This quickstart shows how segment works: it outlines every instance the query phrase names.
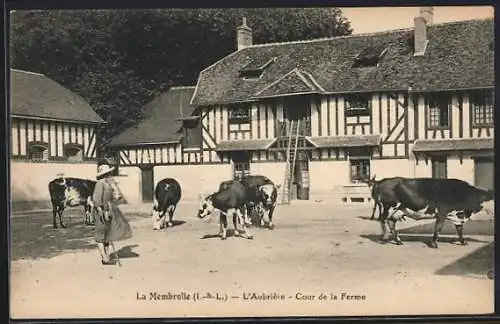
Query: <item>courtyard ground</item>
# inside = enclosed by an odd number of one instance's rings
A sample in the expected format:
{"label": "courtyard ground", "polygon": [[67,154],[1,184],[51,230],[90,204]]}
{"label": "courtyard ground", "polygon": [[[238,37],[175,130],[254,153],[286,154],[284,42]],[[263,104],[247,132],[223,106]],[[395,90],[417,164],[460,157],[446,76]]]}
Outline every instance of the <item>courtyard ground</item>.
{"label": "courtyard ground", "polygon": [[275,230],[252,227],[253,241],[230,236],[225,242],[216,237],[219,229],[216,216],[209,221],[196,218],[197,204],[181,204],[176,211],[175,227],[153,232],[147,205],[124,205],[122,209],[131,223],[134,234],[132,238],[115,243],[122,266],[102,266],[92,238],[93,228],[84,225],[80,208],[66,213],[68,228],[52,229],[52,213],[45,211],[16,213],[11,218],[11,318],[147,317],[222,316],[405,315],[481,313],[493,313],[494,283],[486,275],[493,265],[493,220],[486,218],[476,219],[466,224],[464,230],[468,246],[456,245],[454,228],[448,224],[443,228],[439,249],[431,249],[425,244],[432,236],[433,222],[408,220],[398,225],[404,245],[379,244],[380,224],[369,220],[370,207],[345,207],[313,202],[295,202],[290,205],[278,206],[274,218]]}

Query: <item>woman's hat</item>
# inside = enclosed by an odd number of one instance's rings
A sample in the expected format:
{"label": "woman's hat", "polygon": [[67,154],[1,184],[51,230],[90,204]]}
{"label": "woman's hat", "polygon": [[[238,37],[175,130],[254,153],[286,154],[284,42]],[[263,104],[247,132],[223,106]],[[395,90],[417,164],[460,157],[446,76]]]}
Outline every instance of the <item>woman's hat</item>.
{"label": "woman's hat", "polygon": [[100,178],[111,173],[116,168],[110,166],[106,164],[105,164],[98,166],[98,171],[97,178]]}

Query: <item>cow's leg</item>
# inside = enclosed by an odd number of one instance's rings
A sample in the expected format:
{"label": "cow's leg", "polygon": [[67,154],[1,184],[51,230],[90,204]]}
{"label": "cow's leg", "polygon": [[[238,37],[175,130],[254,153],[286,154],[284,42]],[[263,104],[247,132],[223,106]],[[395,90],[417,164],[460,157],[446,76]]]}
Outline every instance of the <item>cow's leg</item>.
{"label": "cow's leg", "polygon": [[393,238],[396,244],[399,245],[403,245],[403,243],[400,238],[397,231],[396,226],[396,221],[394,218],[390,217],[387,221]]}
{"label": "cow's leg", "polygon": [[[245,224],[245,222],[243,222],[242,225],[243,235],[241,235],[245,238],[249,239],[253,239],[253,235],[251,235],[248,229]],[[236,208],[238,209],[235,210],[239,219],[244,219],[241,209]]]}
{"label": "cow's leg", "polygon": [[383,210],[379,218],[379,220],[381,227],[381,235],[380,239],[381,243],[386,243],[388,242],[387,231],[387,223],[386,223],[388,215],[388,209],[389,207],[384,204],[383,206]]}
{"label": "cow's leg", "polygon": [[275,229],[274,228],[273,220],[273,215],[276,205],[276,203],[272,203],[274,204],[269,208],[268,215],[268,222],[269,220],[268,227],[271,230]]}
{"label": "cow's leg", "polygon": [[372,210],[372,214],[371,215],[370,220],[373,220],[374,218],[375,212],[378,205],[379,207],[379,215],[380,213],[380,207],[377,200],[375,198],[374,200],[374,205]]}
{"label": "cow's leg", "polygon": [[259,218],[259,222],[261,227],[265,227],[265,223],[264,216],[265,211],[264,207],[262,203],[259,203],[257,206],[257,211]]}
{"label": "cow's leg", "polygon": [[231,214],[233,223],[234,231],[235,236],[240,236],[241,233],[240,232],[238,227],[238,223],[241,224],[243,224],[244,221],[242,217],[241,218],[239,213],[234,212]]}
{"label": "cow's leg", "polygon": [[468,245],[468,243],[464,240],[463,233],[463,224],[455,224],[456,231],[458,236],[459,243],[462,245]]}
{"label": "cow's leg", "polygon": [[59,219],[60,226],[63,228],[66,228],[66,224],[64,224],[62,216],[63,212],[65,208],[65,206],[64,205],[60,205],[60,207],[58,211]]}
{"label": "cow's leg", "polygon": [[229,209],[227,213],[220,212],[221,235],[221,239],[223,240],[227,239],[227,219],[226,215],[231,213],[229,211]]}
{"label": "cow's leg", "polygon": [[243,218],[244,222],[243,223],[247,225],[252,225],[251,217],[253,210],[253,205],[252,207],[248,205],[245,207],[244,208]]}
{"label": "cow's leg", "polygon": [[437,243],[439,239],[439,234],[444,224],[446,216],[446,214],[443,214],[439,209],[436,218],[436,220],[434,228],[434,232],[432,241],[430,243],[430,247],[433,248],[438,248],[438,244]]}
{"label": "cow's leg", "polygon": [[168,210],[169,216],[169,220],[167,224],[167,227],[173,227],[173,217],[176,207],[175,205],[171,205]]}
{"label": "cow's leg", "polygon": [[58,209],[58,205],[56,203],[52,202],[53,206],[53,228],[57,228],[56,217]]}

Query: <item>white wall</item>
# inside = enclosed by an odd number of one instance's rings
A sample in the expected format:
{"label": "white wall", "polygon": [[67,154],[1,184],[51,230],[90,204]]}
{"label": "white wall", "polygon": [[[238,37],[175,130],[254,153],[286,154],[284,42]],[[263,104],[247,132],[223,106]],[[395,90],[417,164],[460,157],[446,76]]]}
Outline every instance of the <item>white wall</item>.
{"label": "white wall", "polygon": [[128,167],[124,166],[119,166],[119,172],[120,176],[114,178],[118,184],[119,188],[127,203],[142,203],[141,183],[142,185],[141,170],[139,167],[132,166]]}
{"label": "white wall", "polygon": [[284,162],[273,162],[269,163],[250,163],[250,170],[252,175],[262,175],[267,177],[277,185],[283,185],[285,171],[285,167],[286,163]]}
{"label": "white wall", "polygon": [[[388,178],[397,176],[406,177],[413,177],[414,173],[416,173],[416,170],[414,170],[413,163],[406,159],[379,159],[370,161],[371,165],[371,176],[376,175],[376,179]],[[419,164],[423,162],[420,160]]]}
{"label": "white wall", "polygon": [[454,178],[462,180],[467,182],[471,185],[474,185],[475,181],[474,176],[475,169],[474,164],[474,160],[469,157],[464,156],[461,164],[460,159],[456,156],[449,156],[447,160],[447,178]]}
{"label": "white wall", "polygon": [[174,166],[158,166],[154,167],[154,180],[155,184],[164,178],[174,178],[180,183],[182,191],[182,200],[198,200],[200,193],[209,194],[217,191],[221,182],[227,180],[232,179],[232,166],[229,164],[218,164],[216,165],[196,165]]}
{"label": "white wall", "polygon": [[13,203],[24,202],[50,201],[50,197],[48,189],[48,183],[56,177],[58,173],[63,173],[67,177],[75,177],[96,180],[97,165],[94,163],[37,163],[14,161],[11,160],[10,166],[11,186],[11,198]]}

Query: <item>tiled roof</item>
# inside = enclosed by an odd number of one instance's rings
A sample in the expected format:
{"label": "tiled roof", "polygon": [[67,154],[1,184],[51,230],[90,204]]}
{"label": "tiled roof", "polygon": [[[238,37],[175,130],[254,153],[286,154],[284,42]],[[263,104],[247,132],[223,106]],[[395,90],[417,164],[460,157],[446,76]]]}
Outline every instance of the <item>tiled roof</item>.
{"label": "tiled roof", "polygon": [[352,136],[344,136],[322,137],[308,137],[308,139],[316,148],[339,147],[358,147],[377,146],[380,144],[381,136],[379,135],[356,135]]}
{"label": "tiled roof", "polygon": [[476,150],[483,150],[488,149],[490,150],[494,148],[494,138],[479,138],[477,139],[458,139],[436,140],[417,140],[412,148],[413,152],[425,152],[448,151],[453,151]]}
{"label": "tiled roof", "polygon": [[181,87],[173,87],[144,106],[144,119],[136,125],[127,129],[112,140],[109,146],[119,146],[130,145],[162,143],[179,142],[182,137],[181,129],[182,125],[181,119],[191,116],[195,109],[189,103],[194,91],[195,86],[183,86]]}
{"label": "tiled roof", "polygon": [[[428,44],[424,56],[414,56],[413,45],[414,28],[391,31],[296,42],[254,45],[232,53],[201,72],[192,101],[193,105],[204,105],[248,100],[257,95],[275,96],[290,91],[302,91],[308,89],[307,82],[299,82],[298,69],[300,75],[308,74],[326,93],[342,93],[349,92],[406,90],[423,91],[494,87],[494,28],[493,19],[465,21],[433,25],[428,27]],[[262,62],[276,57],[274,62],[266,67],[261,77],[257,79],[244,80],[238,72],[247,64],[253,61]],[[371,67],[353,67],[359,54],[366,54],[367,49],[376,49],[385,48],[377,66]]]}
{"label": "tiled roof", "polygon": [[274,143],[275,139],[261,139],[257,140],[239,140],[223,141],[219,142],[215,150],[221,152],[224,151],[245,151],[260,150],[264,150],[270,147]]}
{"label": "tiled roof", "polygon": [[12,69],[10,70],[11,84],[11,114],[17,116],[21,116],[73,121],[93,123],[105,123],[85,100],[79,95],[64,87],[60,84],[44,75],[36,73]]}

